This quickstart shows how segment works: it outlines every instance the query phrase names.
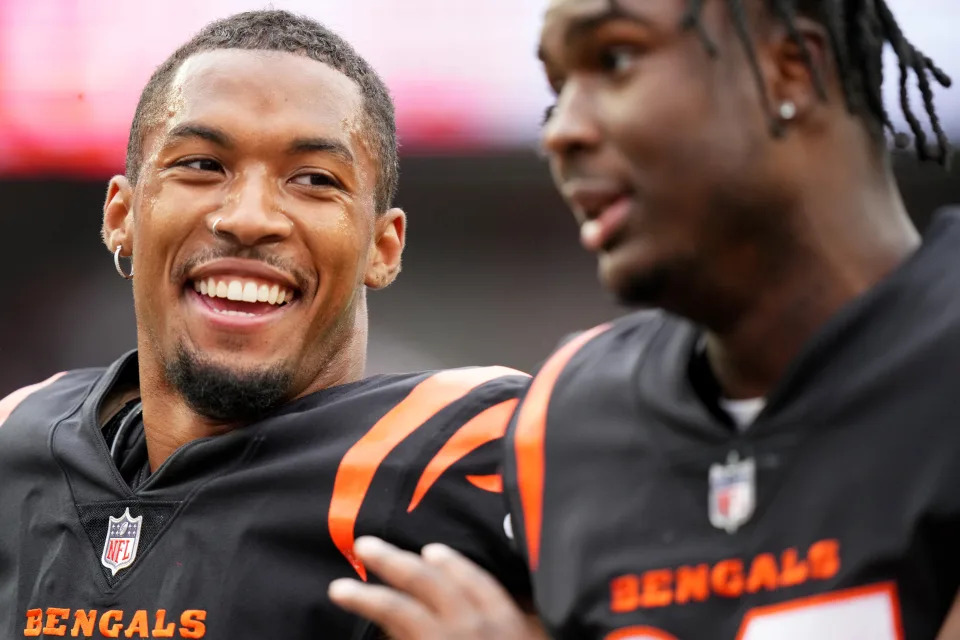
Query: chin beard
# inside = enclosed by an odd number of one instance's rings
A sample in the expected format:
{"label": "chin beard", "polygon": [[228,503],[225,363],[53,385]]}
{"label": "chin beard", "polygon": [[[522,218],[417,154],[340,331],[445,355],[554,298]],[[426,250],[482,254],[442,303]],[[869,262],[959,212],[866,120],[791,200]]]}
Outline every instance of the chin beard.
{"label": "chin beard", "polygon": [[179,392],[194,411],[207,418],[219,422],[250,422],[283,404],[289,395],[292,384],[292,375],[278,364],[249,371],[238,371],[207,361],[189,352],[181,345],[174,360],[166,364],[165,372],[168,382]]}
{"label": "chin beard", "polygon": [[660,307],[669,288],[670,270],[665,268],[656,268],[640,272],[633,272],[616,282],[609,282],[607,285],[614,295],[618,303],[630,307]]}

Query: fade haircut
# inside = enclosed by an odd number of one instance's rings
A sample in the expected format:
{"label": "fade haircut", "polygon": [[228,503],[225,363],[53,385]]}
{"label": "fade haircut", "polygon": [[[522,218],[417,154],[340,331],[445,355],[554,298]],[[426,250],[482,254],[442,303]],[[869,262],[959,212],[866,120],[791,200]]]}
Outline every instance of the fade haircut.
{"label": "fade haircut", "polygon": [[[813,75],[817,91],[822,99],[827,98],[824,82],[796,25],[796,15],[804,15],[826,27],[848,110],[863,118],[874,137],[882,140],[884,128],[892,134],[898,147],[908,147],[908,137],[895,131],[882,99],[883,67],[882,53],[886,44],[891,46],[898,60],[901,108],[913,134],[917,154],[921,161],[931,159],[945,166],[949,165],[950,147],[934,106],[931,77],[943,87],[951,87],[952,80],[933,61],[906,39],[885,0],[762,0],[765,7],[784,24],[793,40],[802,52]],[[731,14],[737,34],[745,49],[765,103],[768,99],[762,88],[762,77],[747,23],[745,0],[723,0]],[[936,138],[935,151],[928,147],[926,134],[910,103],[907,81],[911,72],[916,76],[926,113]],[[682,23],[682,28],[695,29],[710,55],[717,56],[717,48],[699,20],[705,0],[687,0],[687,11]],[[624,13],[615,0],[609,0],[612,10]],[[777,133],[779,123],[772,121],[773,131]]]}
{"label": "fade haircut", "polygon": [[131,183],[136,184],[141,168],[145,132],[157,119],[166,102],[168,91],[175,73],[186,59],[200,52],[225,49],[260,50],[286,52],[304,56],[330,66],[354,81],[362,94],[367,133],[378,168],[374,203],[379,214],[389,209],[396,194],[398,178],[398,156],[394,106],[387,88],[375,71],[345,40],[314,20],[279,10],[261,10],[241,13],[210,23],[158,67],[144,88],[136,109],[129,136],[126,158],[126,174]]}

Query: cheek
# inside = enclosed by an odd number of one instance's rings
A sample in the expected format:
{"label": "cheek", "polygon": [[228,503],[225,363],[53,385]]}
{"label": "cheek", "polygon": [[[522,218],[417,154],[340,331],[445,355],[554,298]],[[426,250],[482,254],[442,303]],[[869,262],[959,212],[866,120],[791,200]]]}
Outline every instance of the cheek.
{"label": "cheek", "polygon": [[562,189],[563,181],[560,166],[561,166],[560,161],[555,154],[548,154],[548,163],[550,174],[554,184],[558,191]]}
{"label": "cheek", "polygon": [[674,171],[674,165],[696,155],[702,148],[712,116],[709,99],[702,84],[693,80],[683,80],[665,70],[644,72],[619,94],[612,95],[600,106],[609,116],[611,139],[632,162],[639,167],[655,168],[659,165]]}
{"label": "cheek", "polygon": [[741,173],[745,165],[757,161],[757,133],[749,120],[757,114],[743,105],[742,93],[736,85],[726,86],[714,66],[707,71],[687,65],[664,65],[663,71],[650,71],[636,80],[607,106],[610,124],[610,137],[634,169],[638,189],[654,203],[660,202],[671,216],[701,205],[716,188],[742,179]]}
{"label": "cheek", "polygon": [[175,244],[176,236],[183,233],[184,219],[184,212],[169,195],[159,190],[144,193],[135,211],[135,238],[138,268],[140,282],[148,286],[154,287],[160,284],[165,264],[169,261],[169,255]]}
{"label": "cheek", "polygon": [[311,252],[321,279],[321,295],[339,297],[356,286],[360,270],[366,263],[369,236],[345,210],[335,215],[327,215],[315,218],[305,229]]}
{"label": "cheek", "polygon": [[134,212],[135,253],[134,264],[136,271],[134,289],[137,294],[138,304],[161,308],[169,308],[169,294],[179,295],[180,291],[173,291],[171,277],[175,266],[183,257],[181,251],[190,236],[202,222],[202,197],[194,197],[175,186],[159,184],[153,189],[146,188],[138,199]]}

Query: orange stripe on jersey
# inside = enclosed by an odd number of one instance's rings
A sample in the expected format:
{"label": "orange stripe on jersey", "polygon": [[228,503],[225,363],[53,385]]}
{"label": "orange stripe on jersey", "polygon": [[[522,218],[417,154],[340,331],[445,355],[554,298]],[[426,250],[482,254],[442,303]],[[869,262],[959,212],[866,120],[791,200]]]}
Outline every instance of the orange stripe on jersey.
{"label": "orange stripe on jersey", "polygon": [[519,399],[512,399],[487,408],[462,426],[444,445],[426,467],[418,482],[407,510],[409,512],[414,510],[427,492],[445,471],[451,466],[479,447],[489,442],[503,437]]}
{"label": "orange stripe on jersey", "polygon": [[67,372],[60,372],[41,382],[20,389],[0,400],[0,427],[4,423],[16,408],[28,397],[33,393],[51,384],[64,375]]}
{"label": "orange stripe on jersey", "polygon": [[677,640],[676,637],[661,630],[647,626],[636,626],[617,630],[605,636],[604,640]]}
{"label": "orange stripe on jersey", "polygon": [[356,519],[378,468],[393,449],[443,408],[465,396],[475,388],[498,377],[527,374],[504,367],[484,367],[439,372],[418,384],[407,397],[395,406],[374,425],[364,436],[347,451],[340,463],[335,480],[328,515],[328,527],[334,544],[349,561],[362,579],[366,580],[366,570],[353,553]]}
{"label": "orange stripe on jersey", "polygon": [[483,490],[493,493],[503,493],[503,479],[501,474],[492,474],[490,475],[469,475],[465,477],[471,484]]}
{"label": "orange stripe on jersey", "polygon": [[607,330],[610,325],[601,325],[578,335],[555,352],[533,380],[518,415],[514,439],[518,486],[525,525],[526,539],[530,568],[536,571],[538,564],[541,527],[544,475],[544,443],[548,405],[555,384],[566,365],[576,352],[594,337]]}

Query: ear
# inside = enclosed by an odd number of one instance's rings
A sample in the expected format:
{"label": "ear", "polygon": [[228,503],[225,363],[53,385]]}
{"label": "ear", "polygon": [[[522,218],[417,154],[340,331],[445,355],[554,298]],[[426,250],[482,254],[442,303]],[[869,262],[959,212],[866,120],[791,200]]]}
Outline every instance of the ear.
{"label": "ear", "polygon": [[401,258],[405,243],[406,217],[404,212],[398,208],[393,208],[378,216],[375,222],[375,233],[368,257],[368,264],[364,282],[367,286],[373,289],[380,289],[386,287],[395,280],[401,269]]}
{"label": "ear", "polygon": [[121,255],[128,257],[133,254],[133,211],[132,207],[133,190],[126,176],[118,175],[110,179],[103,210],[102,240],[112,254],[117,247],[122,245]]}
{"label": "ear", "polygon": [[[773,77],[771,97],[774,110],[786,102],[791,102],[796,108],[795,120],[808,117],[817,105],[832,99],[837,90],[830,39],[824,27],[815,21],[801,16],[794,16],[795,35],[791,34],[782,21],[778,21],[776,32],[771,40],[773,65]],[[777,117],[776,111],[772,116]]]}

